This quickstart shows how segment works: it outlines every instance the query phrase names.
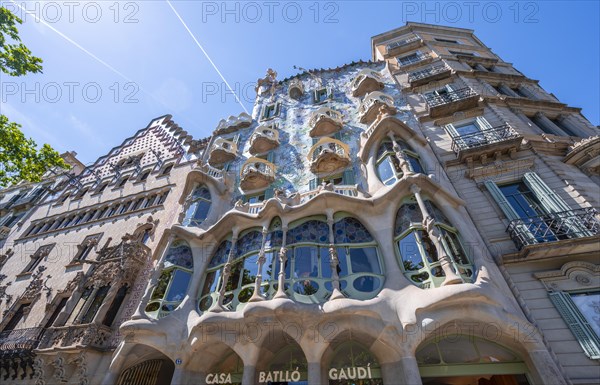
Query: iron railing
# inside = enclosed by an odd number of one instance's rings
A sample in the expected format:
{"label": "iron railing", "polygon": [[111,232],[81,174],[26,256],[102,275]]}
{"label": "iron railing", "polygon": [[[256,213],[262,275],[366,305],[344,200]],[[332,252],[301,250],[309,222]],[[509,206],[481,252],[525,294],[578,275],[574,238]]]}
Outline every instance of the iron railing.
{"label": "iron railing", "polygon": [[26,351],[35,349],[39,342],[42,334],[43,328],[39,327],[34,328],[18,329],[6,331],[2,331],[0,334],[0,351],[2,352],[21,351],[26,350]]}
{"label": "iron railing", "polygon": [[386,52],[390,53],[389,52],[399,47],[405,46],[417,41],[420,41],[421,39],[419,36],[415,35],[408,38],[390,43],[386,47]]}
{"label": "iron railing", "polygon": [[448,72],[452,69],[448,65],[444,63],[445,64],[435,66],[421,70],[409,73],[408,77],[408,81],[411,83],[420,80],[425,79],[432,76],[446,72]]}
{"label": "iron railing", "polygon": [[406,66],[420,62],[425,60],[431,57],[432,56],[428,53],[422,53],[420,54],[397,58],[398,65],[402,67],[402,66]]}
{"label": "iron railing", "polygon": [[512,139],[518,138],[520,135],[507,124],[502,125],[486,129],[481,129],[476,132],[456,136],[452,136],[452,149],[455,153],[469,149],[480,147],[485,145],[497,143]]}
{"label": "iron railing", "polygon": [[562,240],[596,236],[600,234],[600,220],[598,216],[598,212],[592,208],[578,209],[519,219],[512,220],[508,226],[507,231],[519,250],[526,246],[539,243],[554,242]]}
{"label": "iron railing", "polygon": [[478,95],[477,93],[469,87],[458,89],[453,91],[442,94],[434,95],[436,94],[430,94],[425,96],[429,108],[437,107],[443,105],[459,101],[473,97]]}

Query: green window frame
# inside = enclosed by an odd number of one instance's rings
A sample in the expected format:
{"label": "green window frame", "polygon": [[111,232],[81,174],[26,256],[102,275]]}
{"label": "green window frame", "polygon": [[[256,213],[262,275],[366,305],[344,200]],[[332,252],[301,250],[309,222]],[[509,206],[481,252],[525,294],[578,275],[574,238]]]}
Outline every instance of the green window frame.
{"label": "green window frame", "polygon": [[[573,301],[571,295],[584,292],[575,292],[555,291],[549,293],[549,298],[569,328],[587,356],[591,359],[600,359],[600,338],[592,328],[587,320]],[[589,293],[596,293],[600,294],[599,290],[593,290]]]}

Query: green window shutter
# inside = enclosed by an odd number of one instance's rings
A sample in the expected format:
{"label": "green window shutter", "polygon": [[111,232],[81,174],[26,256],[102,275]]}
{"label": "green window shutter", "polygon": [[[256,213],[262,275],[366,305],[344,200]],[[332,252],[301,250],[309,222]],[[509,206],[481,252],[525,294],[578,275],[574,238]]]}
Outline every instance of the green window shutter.
{"label": "green window shutter", "polygon": [[312,144],[313,146],[318,142],[320,138],[314,138],[313,136],[312,140]]}
{"label": "green window shutter", "polygon": [[544,209],[551,213],[564,213],[558,215],[560,223],[568,227],[569,235],[577,237],[593,236],[594,235],[582,221],[580,218],[571,214],[571,207],[555,192],[546,185],[536,173],[532,172],[529,172],[524,175],[523,180],[529,189],[534,193],[541,203]]}
{"label": "green window shutter", "polygon": [[341,132],[336,132],[333,136],[334,139],[342,141],[340,140],[342,140],[341,136]]}
{"label": "green window shutter", "polygon": [[315,190],[317,188],[318,184],[318,179],[316,178],[314,178],[309,181],[309,190]]}
{"label": "green window shutter", "polygon": [[318,98],[318,92],[319,90],[317,89],[313,91],[313,103],[318,103],[319,99]]}
{"label": "green window shutter", "polygon": [[275,106],[274,116],[279,116],[281,111],[281,102],[277,102]]}
{"label": "green window shutter", "polygon": [[[498,187],[494,182],[490,180],[486,180],[484,183],[488,191],[492,197],[496,202],[503,212],[506,217],[509,221],[517,220],[521,219],[517,213],[508,201],[504,195]],[[518,222],[514,229],[518,233],[523,237],[526,244],[533,244],[538,242],[525,223],[521,221],[522,222]]]}
{"label": "green window shutter", "polygon": [[571,299],[569,294],[561,291],[549,293],[550,299],[582,347],[586,355],[592,359],[600,359],[600,339],[591,328],[590,326],[577,307]]}
{"label": "green window shutter", "polygon": [[551,213],[570,211],[571,209],[567,203],[556,193],[549,188],[535,172],[528,172],[524,174],[523,181],[527,186],[536,196],[540,201],[545,210]]}
{"label": "green window shutter", "polygon": [[273,151],[272,151],[267,154],[267,159],[265,159],[269,162],[273,163],[274,161],[274,155]]}
{"label": "green window shutter", "polygon": [[343,174],[343,184],[346,185],[354,185],[355,183],[355,176],[354,172],[352,168],[345,170]]}
{"label": "green window shutter", "polygon": [[274,194],[274,188],[272,187],[270,187],[266,189],[264,193],[265,199],[265,201],[271,198],[273,198]]}
{"label": "green window shutter", "polygon": [[444,126],[444,127],[449,134],[453,137],[459,137],[459,134],[452,124],[448,124]]}
{"label": "green window shutter", "polygon": [[327,89],[327,98],[331,100],[335,99],[334,98],[334,90],[332,86],[328,86]]}
{"label": "green window shutter", "polygon": [[478,116],[476,119],[476,122],[480,129],[485,130],[492,129],[492,127],[490,123],[482,116]]}

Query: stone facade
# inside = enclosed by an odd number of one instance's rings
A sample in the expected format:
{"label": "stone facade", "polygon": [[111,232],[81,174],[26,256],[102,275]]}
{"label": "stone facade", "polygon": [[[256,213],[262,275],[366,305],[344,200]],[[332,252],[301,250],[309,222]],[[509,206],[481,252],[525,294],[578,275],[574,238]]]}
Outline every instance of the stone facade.
{"label": "stone facade", "polygon": [[598,131],[574,108],[565,105],[494,54],[468,30],[412,23],[372,38],[373,62],[356,62],[331,69],[310,70],[280,81],[273,69],[257,82],[254,111],[221,120],[210,139],[194,140],[168,117],[158,118],[82,172],[68,188],[44,200],[10,240],[13,251],[1,270],[10,284],[2,287],[2,379],[16,383],[163,384],[287,383],[306,384],[578,384],[597,382],[600,344],[597,327],[600,267],[597,263],[599,224],[597,164]]}

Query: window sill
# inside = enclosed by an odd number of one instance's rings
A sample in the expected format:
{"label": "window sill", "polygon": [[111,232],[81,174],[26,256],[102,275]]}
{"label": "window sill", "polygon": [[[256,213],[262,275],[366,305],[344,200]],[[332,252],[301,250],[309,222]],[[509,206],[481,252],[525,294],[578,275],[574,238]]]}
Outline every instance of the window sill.
{"label": "window sill", "polygon": [[82,266],[83,264],[83,262],[79,261],[73,261],[66,265],[65,264],[65,268],[69,268]]}
{"label": "window sill", "polygon": [[32,272],[23,272],[16,275],[16,278],[21,279],[27,279],[31,277],[32,276]]}

